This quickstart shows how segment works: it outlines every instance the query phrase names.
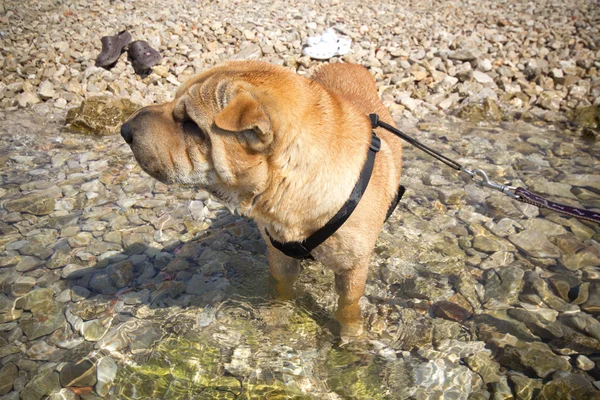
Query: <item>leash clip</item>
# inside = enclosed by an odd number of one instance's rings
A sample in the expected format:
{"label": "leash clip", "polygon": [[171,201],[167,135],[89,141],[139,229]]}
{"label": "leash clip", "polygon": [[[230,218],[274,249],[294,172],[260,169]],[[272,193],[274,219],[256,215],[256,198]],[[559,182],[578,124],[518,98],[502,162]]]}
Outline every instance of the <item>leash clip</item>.
{"label": "leash clip", "polygon": [[472,180],[477,184],[482,187],[487,187],[501,192],[515,199],[519,199],[520,197],[512,191],[516,191],[516,187],[504,185],[499,184],[491,181],[486,173],[482,169],[469,170],[464,167],[460,170],[470,175]]}

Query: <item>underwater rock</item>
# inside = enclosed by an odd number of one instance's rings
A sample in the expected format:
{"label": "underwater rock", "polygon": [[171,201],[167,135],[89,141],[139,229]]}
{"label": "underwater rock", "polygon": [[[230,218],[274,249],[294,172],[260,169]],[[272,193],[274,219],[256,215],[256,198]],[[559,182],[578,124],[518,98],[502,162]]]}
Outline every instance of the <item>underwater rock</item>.
{"label": "underwater rock", "polygon": [[127,99],[121,99],[105,96],[97,96],[86,99],[82,102],[80,107],[70,109],[67,114],[66,123],[70,124],[70,128],[79,132],[83,133],[103,135],[109,135],[118,134],[121,126],[127,119],[132,114],[141,107]]}

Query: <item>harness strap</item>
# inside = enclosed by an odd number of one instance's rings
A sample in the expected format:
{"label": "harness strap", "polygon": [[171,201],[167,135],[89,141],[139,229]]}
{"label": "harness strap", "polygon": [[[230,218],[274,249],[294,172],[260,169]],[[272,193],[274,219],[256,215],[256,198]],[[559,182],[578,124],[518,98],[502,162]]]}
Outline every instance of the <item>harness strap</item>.
{"label": "harness strap", "polygon": [[376,153],[381,149],[381,140],[373,131],[366,162],[363,167],[358,181],[355,185],[349,198],[339,211],[332,217],[328,223],[301,242],[280,242],[272,238],[268,231],[265,231],[274,247],[288,256],[298,259],[313,259],[311,252],[337,231],[351,215],[365,192],[371,177],[374,165]]}

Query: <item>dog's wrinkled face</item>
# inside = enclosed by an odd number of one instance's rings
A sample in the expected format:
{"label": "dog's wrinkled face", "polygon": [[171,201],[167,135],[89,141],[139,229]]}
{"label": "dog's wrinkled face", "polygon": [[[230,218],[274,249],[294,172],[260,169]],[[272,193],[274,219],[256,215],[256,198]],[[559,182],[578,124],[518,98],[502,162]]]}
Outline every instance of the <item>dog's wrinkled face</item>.
{"label": "dog's wrinkled face", "polygon": [[210,191],[222,200],[238,207],[244,200],[261,191],[268,178],[267,156],[271,153],[275,127],[267,105],[272,102],[270,94],[256,87],[251,81],[258,79],[261,74],[215,68],[190,80],[181,86],[172,102],[142,108],[123,125],[121,131],[123,137],[130,146],[140,166],[149,174],[163,183],[180,183],[198,186]]}

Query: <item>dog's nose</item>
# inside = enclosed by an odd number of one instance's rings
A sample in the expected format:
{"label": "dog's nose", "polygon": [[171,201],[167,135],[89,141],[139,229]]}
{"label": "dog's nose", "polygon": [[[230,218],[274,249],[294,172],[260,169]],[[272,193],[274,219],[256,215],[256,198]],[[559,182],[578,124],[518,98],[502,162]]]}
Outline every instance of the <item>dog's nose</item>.
{"label": "dog's nose", "polygon": [[120,132],[121,130],[121,135],[126,142],[126,143],[131,144],[133,140],[133,130],[130,125],[131,124],[126,123],[121,126]]}

